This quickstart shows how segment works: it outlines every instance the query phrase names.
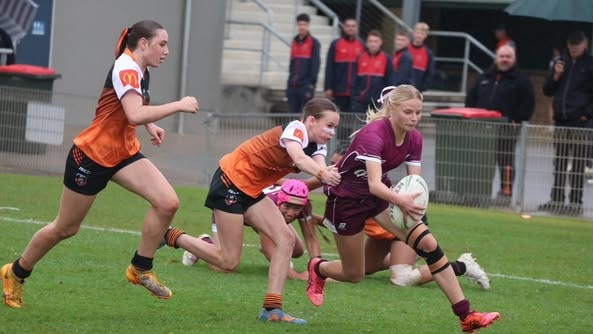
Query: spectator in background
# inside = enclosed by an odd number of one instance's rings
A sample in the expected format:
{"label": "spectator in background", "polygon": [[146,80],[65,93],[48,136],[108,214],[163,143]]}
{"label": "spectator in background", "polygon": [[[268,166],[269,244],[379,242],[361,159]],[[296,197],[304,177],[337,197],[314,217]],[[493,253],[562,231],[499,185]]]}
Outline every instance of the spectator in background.
{"label": "spectator in background", "polygon": [[359,55],[363,52],[365,47],[364,42],[357,37],[358,29],[358,25],[355,19],[348,18],[343,21],[342,27],[343,35],[332,42],[328,50],[326,62],[325,75],[324,91],[327,98],[334,100],[335,104],[339,107],[341,112],[351,112],[350,104],[352,79],[353,68]]}
{"label": "spectator in background", "polygon": [[429,89],[433,80],[435,69],[434,57],[432,51],[423,44],[428,35],[429,29],[429,25],[423,22],[419,22],[414,27],[412,44],[408,46],[408,50],[412,56],[413,61],[414,81],[413,85],[420,91],[425,91]]}
{"label": "spectator in background", "polygon": [[411,55],[408,49],[410,43],[410,39],[407,31],[403,30],[399,30],[396,34],[395,39],[395,50],[393,58],[393,65],[395,73],[395,85],[397,86],[401,84],[413,84],[414,77],[413,66],[413,60]]}
{"label": "spectator in background", "polygon": [[294,38],[291,47],[289,74],[287,85],[287,100],[290,113],[301,113],[304,104],[313,98],[320,66],[320,42],[310,34],[309,30],[310,22],[310,18],[308,14],[303,13],[296,16],[298,34]]}
{"label": "spectator in background", "polygon": [[351,113],[351,92],[354,69],[357,58],[364,50],[365,46],[362,40],[357,37],[358,29],[358,25],[355,19],[351,18],[346,18],[342,25],[343,35],[332,42],[329,48],[326,61],[324,90],[326,97],[333,100],[342,113],[342,123],[337,132],[337,139],[341,142],[346,142],[351,132],[351,128],[355,120],[352,114],[344,116],[344,113]]}
{"label": "spectator in background", "polygon": [[508,45],[515,49],[516,49],[516,43],[511,38],[509,35],[507,26],[504,24],[500,24],[495,28],[494,32],[497,43],[495,49],[496,52],[501,46]]}
{"label": "spectator in background", "polygon": [[493,66],[479,76],[474,85],[466,96],[465,106],[499,111],[507,120],[509,124],[499,126],[497,131],[496,152],[496,160],[499,168],[501,184],[498,194],[500,199],[506,199],[509,203],[512,195],[515,172],[514,173],[515,150],[521,122],[529,120],[534,112],[535,100],[534,88],[528,77],[520,71],[516,64],[516,56],[515,49],[508,44],[497,49]]}
{"label": "spectator in background", "polygon": [[381,49],[383,41],[381,32],[377,30],[371,30],[368,34],[366,42],[366,49],[359,57],[354,68],[352,90],[351,94],[352,98],[352,111],[361,114],[361,120],[369,107],[374,105],[373,101],[380,97],[382,88],[391,85],[395,82],[395,75],[391,58]]}
{"label": "spectator in background", "polygon": [[[543,93],[548,96],[553,96],[553,121],[555,126],[554,137],[555,156],[554,161],[554,182],[551,192],[551,200],[539,206],[540,210],[554,211],[562,213],[580,215],[583,211],[583,190],[585,162],[589,157],[587,144],[590,139],[583,129],[588,127],[589,123],[593,118],[593,58],[587,50],[588,40],[582,31],[574,31],[569,34],[567,40],[568,55],[562,55],[560,59],[556,61],[543,86]],[[565,207],[565,186],[568,163],[572,160],[572,166],[568,174],[571,190],[569,196],[569,205]]]}

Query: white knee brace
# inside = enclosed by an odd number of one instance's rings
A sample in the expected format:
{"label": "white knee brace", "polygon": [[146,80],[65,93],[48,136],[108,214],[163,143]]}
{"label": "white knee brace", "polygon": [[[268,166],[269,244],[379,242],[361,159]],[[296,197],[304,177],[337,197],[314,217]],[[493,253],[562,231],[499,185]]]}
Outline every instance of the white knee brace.
{"label": "white knee brace", "polygon": [[421,274],[419,270],[411,265],[407,264],[398,264],[390,267],[391,271],[391,281],[394,285],[401,286],[410,286],[419,285],[421,281]]}

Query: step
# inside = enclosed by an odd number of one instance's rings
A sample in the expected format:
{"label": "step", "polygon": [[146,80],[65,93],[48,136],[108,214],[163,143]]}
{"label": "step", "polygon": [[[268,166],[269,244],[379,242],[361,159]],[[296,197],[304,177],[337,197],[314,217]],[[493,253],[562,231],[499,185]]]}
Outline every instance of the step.
{"label": "step", "polygon": [[[310,6],[305,6],[301,5],[295,7],[294,3],[288,4],[284,3],[267,3],[266,5],[272,12],[272,16],[279,15],[290,15],[294,18],[301,13],[306,13],[312,16],[317,14],[317,8]],[[231,7],[231,11],[252,11],[257,12],[266,13],[266,11],[253,2],[234,2],[230,5]]]}
{"label": "step", "polygon": [[[231,29],[227,35],[227,39],[235,39],[244,40],[248,39],[253,41],[262,42],[264,35],[264,29],[251,30],[235,29]],[[335,39],[331,31],[325,31],[323,32],[314,34],[313,36],[318,39],[322,46],[328,45]],[[276,32],[290,43],[295,36],[290,32],[281,32],[277,30]],[[271,40],[278,39],[275,35],[270,35]]]}
{"label": "step", "polygon": [[[232,19],[253,20],[260,21],[268,23],[268,16],[264,11],[253,10],[233,9],[230,18]],[[295,16],[292,14],[279,14],[273,13],[272,17],[273,21],[271,22],[284,22],[291,23],[296,26]],[[326,16],[312,15],[310,17],[310,22],[311,26],[320,25],[329,25],[329,20]]]}
{"label": "step", "polygon": [[[224,66],[221,77],[223,84],[245,85],[250,86],[259,86],[258,82],[259,78],[259,70],[253,70],[245,69],[242,71],[227,70]],[[264,72],[261,85],[274,89],[285,90],[288,77],[288,73],[286,72],[276,71],[278,72]],[[323,91],[323,76],[319,76],[317,85],[316,86],[316,91]]]}
{"label": "step", "polygon": [[[283,36],[287,36],[287,39],[290,40],[296,35],[296,27],[294,23],[275,22],[272,26],[274,30]],[[338,36],[337,31],[335,34],[332,27],[328,25],[313,25],[309,28],[313,36],[321,35]],[[244,31],[261,31],[265,28],[259,25],[243,24],[228,24],[230,31],[237,29]],[[261,20],[244,19],[240,20],[246,21],[250,21],[265,22]]]}
{"label": "step", "polygon": [[[271,10],[273,14],[290,14],[295,16],[301,13],[306,13],[310,15],[316,15],[317,10],[314,6],[302,5],[302,4],[295,6],[294,0],[287,3],[287,1],[263,1],[264,4]],[[229,1],[228,5],[231,11],[242,10],[250,10],[257,11],[265,13],[265,10],[252,1]]]}
{"label": "step", "polygon": [[[253,57],[242,59],[230,59],[223,55],[223,60],[222,64],[224,70],[242,71],[246,69],[260,69],[261,62],[261,58],[257,57],[258,58]],[[289,68],[289,62],[279,63],[272,60],[269,60],[267,68],[264,70],[267,71],[288,72]],[[324,76],[325,67],[325,63],[321,63],[319,71],[319,77]]]}
{"label": "step", "polygon": [[[229,49],[261,50],[263,42],[258,40],[256,41],[248,39],[228,39],[223,42],[223,47]],[[270,39],[269,52],[272,53],[285,53],[288,58],[290,54],[290,48],[291,47],[276,39]],[[324,44],[320,40],[320,55],[322,58],[326,56],[327,52],[328,44]]]}

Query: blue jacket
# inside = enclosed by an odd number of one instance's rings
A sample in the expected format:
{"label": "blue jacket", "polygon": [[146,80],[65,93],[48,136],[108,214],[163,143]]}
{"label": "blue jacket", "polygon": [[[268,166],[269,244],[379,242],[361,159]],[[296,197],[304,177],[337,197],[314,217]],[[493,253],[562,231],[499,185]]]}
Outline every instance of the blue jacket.
{"label": "blue jacket", "polygon": [[418,90],[422,91],[426,91],[431,87],[435,71],[435,66],[433,54],[431,50],[424,45],[418,47],[411,44],[407,47],[413,59],[414,81],[414,85]]}
{"label": "blue jacket", "polygon": [[407,48],[402,48],[402,49],[395,51],[393,58],[393,66],[395,73],[395,85],[397,86],[403,84],[414,84],[414,78],[413,61],[412,57]]}
{"label": "blue jacket", "polygon": [[308,34],[301,40],[298,35],[294,37],[291,47],[290,61],[289,76],[287,82],[287,88],[301,88],[311,86],[315,88],[318,76],[320,65],[320,42],[309,34]]}
{"label": "blue jacket", "polygon": [[395,80],[395,75],[391,58],[382,50],[372,56],[366,49],[359,57],[354,68],[354,74],[351,95],[352,112],[357,113],[366,113],[368,106],[375,104],[383,88],[394,84]]}
{"label": "blue jacket", "polygon": [[357,58],[365,49],[364,43],[359,38],[349,39],[342,37],[332,42],[328,50],[326,61],[324,90],[332,89],[334,96],[350,96],[353,76],[353,71]]}

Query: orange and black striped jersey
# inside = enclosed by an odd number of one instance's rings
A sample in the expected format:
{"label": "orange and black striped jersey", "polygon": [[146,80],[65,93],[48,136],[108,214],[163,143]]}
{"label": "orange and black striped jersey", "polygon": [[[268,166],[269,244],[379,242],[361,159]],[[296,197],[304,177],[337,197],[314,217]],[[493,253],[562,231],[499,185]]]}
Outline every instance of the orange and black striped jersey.
{"label": "orange and black striped jersey", "polygon": [[248,195],[255,198],[268,186],[284,176],[298,171],[282,142],[283,139],[298,141],[307,156],[321,155],[326,156],[327,152],[327,146],[309,142],[305,125],[299,121],[294,121],[285,126],[277,126],[244,142],[232,152],[223,156],[220,161],[220,168],[235,186]]}
{"label": "orange and black striped jersey", "polygon": [[120,100],[128,92],[132,91],[141,95],[146,105],[149,101],[149,79],[148,70],[143,73],[130,50],[126,49],[124,53],[117,59],[109,71],[98,102],[94,119],[91,124],[74,139],[74,144],[78,147],[91,159],[96,163],[105,167],[112,167],[137,153],[140,149],[140,144],[136,136],[136,126],[130,123],[125,114]]}

